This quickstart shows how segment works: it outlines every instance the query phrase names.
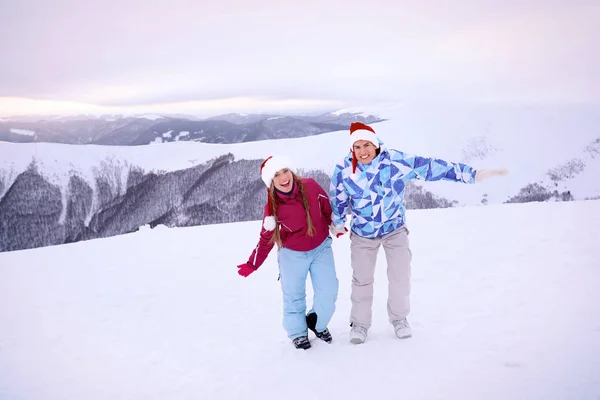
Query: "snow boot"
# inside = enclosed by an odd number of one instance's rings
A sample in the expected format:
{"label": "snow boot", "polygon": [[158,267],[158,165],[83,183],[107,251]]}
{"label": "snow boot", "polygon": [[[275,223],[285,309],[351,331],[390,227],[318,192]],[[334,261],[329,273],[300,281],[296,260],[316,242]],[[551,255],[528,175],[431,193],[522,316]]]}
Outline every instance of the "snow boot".
{"label": "snow boot", "polygon": [[394,328],[395,333],[397,337],[401,339],[410,338],[412,335],[411,327],[410,327],[406,318],[403,318],[405,319],[391,321]]}
{"label": "snow boot", "polygon": [[351,330],[349,334],[349,339],[351,343],[356,344],[361,344],[365,342],[367,337],[367,329],[364,327],[352,324],[351,325]]}
{"label": "snow boot", "polygon": [[297,350],[298,349],[303,349],[305,350],[311,348],[311,344],[307,336],[301,336],[293,339],[293,343]]}
{"label": "snow boot", "polygon": [[316,337],[328,343],[332,343],[332,337],[328,329],[327,328],[322,332],[317,332],[316,329],[317,318],[317,314],[313,312],[310,312],[306,317],[306,321],[308,329],[315,333]]}

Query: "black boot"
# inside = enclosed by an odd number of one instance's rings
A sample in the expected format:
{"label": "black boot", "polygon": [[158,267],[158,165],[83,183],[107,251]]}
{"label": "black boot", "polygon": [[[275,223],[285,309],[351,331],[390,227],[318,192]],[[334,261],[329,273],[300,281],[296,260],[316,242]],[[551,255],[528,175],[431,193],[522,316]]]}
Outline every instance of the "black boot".
{"label": "black boot", "polygon": [[303,349],[305,350],[310,348],[311,344],[307,336],[301,336],[294,339],[293,338],[293,343],[296,348],[299,349]]}
{"label": "black boot", "polygon": [[317,314],[313,312],[311,312],[306,316],[306,320],[307,326],[310,330],[314,332],[317,337],[318,338],[328,343],[332,343],[332,337],[330,333],[327,328],[322,332],[317,332],[316,329],[317,318]]}

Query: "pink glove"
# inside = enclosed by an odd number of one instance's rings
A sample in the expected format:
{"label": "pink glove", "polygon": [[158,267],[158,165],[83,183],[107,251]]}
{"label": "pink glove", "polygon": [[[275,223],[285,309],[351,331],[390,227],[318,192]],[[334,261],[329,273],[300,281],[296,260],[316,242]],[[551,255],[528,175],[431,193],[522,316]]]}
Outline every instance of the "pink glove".
{"label": "pink glove", "polygon": [[338,238],[347,232],[348,232],[348,229],[344,226],[336,226],[333,224],[331,224],[329,228],[330,229],[330,233],[337,238]]}
{"label": "pink glove", "polygon": [[238,274],[244,277],[247,277],[258,269],[249,263],[245,263],[237,266],[239,270],[238,269]]}

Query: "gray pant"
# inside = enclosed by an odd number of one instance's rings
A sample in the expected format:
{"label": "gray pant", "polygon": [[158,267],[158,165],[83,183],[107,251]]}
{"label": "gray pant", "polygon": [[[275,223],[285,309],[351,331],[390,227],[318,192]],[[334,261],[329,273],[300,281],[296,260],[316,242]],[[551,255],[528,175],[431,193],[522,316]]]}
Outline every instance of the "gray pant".
{"label": "gray pant", "polygon": [[403,319],[410,313],[410,283],[412,254],[409,246],[408,231],[404,226],[390,233],[378,238],[365,238],[353,233],[350,234],[351,244],[351,264],[353,271],[351,298],[352,305],[350,318],[350,322],[368,329],[371,325],[372,319],[373,287],[375,267],[380,245],[383,246],[387,261],[388,293],[387,311],[390,321]]}

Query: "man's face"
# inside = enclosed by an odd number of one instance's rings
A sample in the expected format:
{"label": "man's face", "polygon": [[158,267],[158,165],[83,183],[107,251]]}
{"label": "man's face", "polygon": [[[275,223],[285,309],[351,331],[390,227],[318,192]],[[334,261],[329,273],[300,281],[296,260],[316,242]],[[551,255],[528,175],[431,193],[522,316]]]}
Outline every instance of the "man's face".
{"label": "man's face", "polygon": [[364,140],[360,140],[355,142],[353,146],[353,150],[357,158],[358,162],[365,164],[369,164],[376,156],[376,147],[372,142]]}

